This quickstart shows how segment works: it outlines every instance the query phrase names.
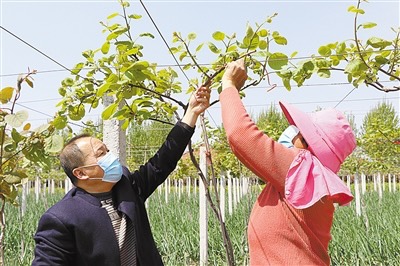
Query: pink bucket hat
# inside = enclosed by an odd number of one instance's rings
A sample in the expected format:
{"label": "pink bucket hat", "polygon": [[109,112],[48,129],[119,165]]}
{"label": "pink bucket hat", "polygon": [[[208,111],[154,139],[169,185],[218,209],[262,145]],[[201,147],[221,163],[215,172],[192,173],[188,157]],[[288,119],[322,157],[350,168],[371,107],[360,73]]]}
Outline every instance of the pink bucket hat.
{"label": "pink bucket hat", "polygon": [[295,125],[297,127],[309,146],[309,150],[318,158],[323,165],[335,173],[339,171],[341,165],[348,155],[350,155],[356,146],[356,139],[349,123],[343,114],[337,110],[331,108],[319,111],[309,114],[304,113],[290,104],[279,102],[284,114],[291,125]]}

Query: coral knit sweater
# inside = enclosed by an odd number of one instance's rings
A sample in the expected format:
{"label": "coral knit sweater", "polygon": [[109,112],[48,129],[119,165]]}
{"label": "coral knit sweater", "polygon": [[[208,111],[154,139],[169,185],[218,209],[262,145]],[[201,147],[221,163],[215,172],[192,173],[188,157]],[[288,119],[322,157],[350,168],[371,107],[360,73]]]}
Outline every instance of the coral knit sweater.
{"label": "coral knit sweater", "polygon": [[273,140],[258,129],[247,113],[243,105],[238,92],[235,88],[227,88],[220,95],[223,123],[232,151],[245,166],[267,183],[254,205],[250,217],[248,225],[248,239],[251,265],[330,265],[330,259],[328,252],[328,247],[331,236],[330,232],[333,220],[334,206],[332,200],[325,197],[307,209],[296,209],[285,199],[285,178],[291,163],[300,150],[296,148],[287,148]]}

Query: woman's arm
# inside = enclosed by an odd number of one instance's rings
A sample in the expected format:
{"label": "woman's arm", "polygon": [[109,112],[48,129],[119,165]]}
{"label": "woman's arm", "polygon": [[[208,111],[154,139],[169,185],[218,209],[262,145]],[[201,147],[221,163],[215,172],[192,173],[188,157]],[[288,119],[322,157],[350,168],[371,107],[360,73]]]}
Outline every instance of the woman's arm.
{"label": "woman's arm", "polygon": [[290,165],[298,151],[297,149],[289,149],[276,142],[259,130],[248,114],[242,103],[238,90],[243,86],[247,76],[243,60],[228,63],[222,81],[222,86],[223,90],[220,96],[220,100],[222,111],[222,117],[223,123],[231,149],[241,162],[254,173],[265,181],[271,182],[277,188],[283,192],[285,178]]}

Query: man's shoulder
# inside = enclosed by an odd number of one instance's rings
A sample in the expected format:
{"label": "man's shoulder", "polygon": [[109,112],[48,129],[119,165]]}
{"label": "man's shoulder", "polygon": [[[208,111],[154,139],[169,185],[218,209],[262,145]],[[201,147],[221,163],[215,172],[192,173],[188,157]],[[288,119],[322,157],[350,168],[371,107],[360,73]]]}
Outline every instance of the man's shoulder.
{"label": "man's shoulder", "polygon": [[64,197],[47,210],[47,213],[50,213],[54,215],[61,215],[69,213],[76,213],[81,212],[86,210],[85,206],[86,206],[85,202],[90,203],[89,206],[92,205],[99,205],[98,201],[92,200],[89,198],[90,196],[89,194],[83,191],[76,188],[72,188]]}

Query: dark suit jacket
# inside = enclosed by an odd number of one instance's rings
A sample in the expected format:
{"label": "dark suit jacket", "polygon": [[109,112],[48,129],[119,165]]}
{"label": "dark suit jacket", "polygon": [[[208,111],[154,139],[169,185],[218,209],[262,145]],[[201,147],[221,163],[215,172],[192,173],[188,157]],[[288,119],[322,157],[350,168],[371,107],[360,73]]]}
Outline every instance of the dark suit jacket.
{"label": "dark suit jacket", "polygon": [[[57,203],[43,214],[39,222],[37,231],[34,237],[36,243],[35,250],[35,257],[31,265],[71,265],[75,266],[82,265],[101,266],[120,265],[119,249],[115,234],[109,217],[105,209],[101,207],[99,199],[79,188],[73,188]],[[137,256],[139,264],[143,266],[156,265],[163,265],[161,258],[155,244],[151,231],[145,207],[144,202],[175,168],[178,161],[181,157],[193,133],[194,129],[179,121],[172,129],[163,145],[153,157],[136,171],[131,173],[125,167],[123,178],[112,188],[113,200],[119,211],[125,213],[133,222],[135,226],[137,242]]]}

